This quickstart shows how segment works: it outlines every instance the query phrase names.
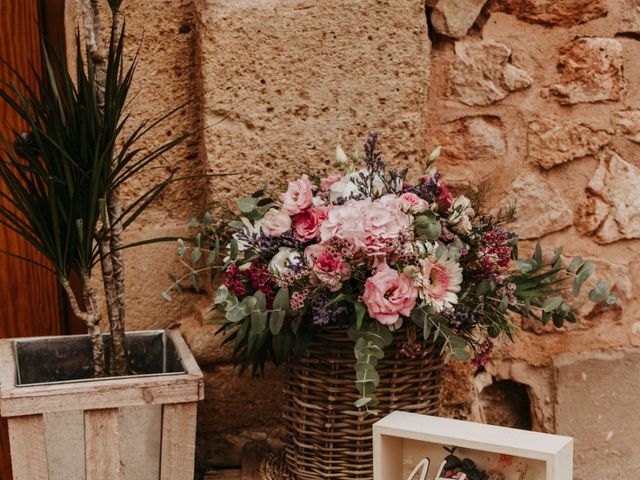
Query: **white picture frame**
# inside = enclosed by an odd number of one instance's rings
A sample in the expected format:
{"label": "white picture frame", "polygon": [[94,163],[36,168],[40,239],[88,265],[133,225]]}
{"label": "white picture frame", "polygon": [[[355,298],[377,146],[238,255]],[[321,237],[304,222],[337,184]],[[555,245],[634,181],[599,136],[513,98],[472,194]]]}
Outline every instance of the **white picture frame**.
{"label": "white picture frame", "polygon": [[[459,447],[460,456],[466,456],[479,461],[479,466],[504,459],[509,462],[506,469],[520,469],[524,474],[514,475],[510,478],[524,478],[528,480],[573,480],[573,438],[542,433],[404,412],[396,411],[374,424],[373,431],[374,480],[404,480],[413,467],[421,458],[429,457],[432,464],[439,465],[447,454],[443,447]],[[432,480],[433,472],[426,479]],[[510,480],[508,473],[504,480]]]}

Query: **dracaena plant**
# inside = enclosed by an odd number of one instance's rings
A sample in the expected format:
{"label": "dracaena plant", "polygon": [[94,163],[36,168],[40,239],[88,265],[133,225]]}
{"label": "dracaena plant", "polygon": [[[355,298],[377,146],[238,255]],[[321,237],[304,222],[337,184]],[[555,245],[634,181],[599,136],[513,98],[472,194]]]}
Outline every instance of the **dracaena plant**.
{"label": "dracaena plant", "polygon": [[[0,153],[0,179],[6,186],[6,193],[0,189],[0,223],[20,235],[40,252],[47,262],[39,265],[53,272],[62,284],[74,313],[85,322],[92,340],[95,376],[128,374],[123,334],[125,329],[123,248],[122,233],[175,179],[170,177],[134,198],[126,207],[121,206],[118,192],[121,185],[186,138],[185,134],[151,149],[139,148],[140,140],[165,119],[179,110],[181,106],[155,119],[131,125],[127,111],[136,58],[126,66],[124,62],[124,28],[120,27],[119,12],[120,2],[111,1],[113,27],[105,48],[99,35],[99,10],[85,8],[86,48],[84,52],[78,33],[75,46],[75,76],[70,73],[63,56],[46,45],[42,45],[43,73],[37,76],[35,87],[9,65],[16,82],[0,84],[0,98],[20,116],[26,127],[23,131],[13,130],[2,138],[3,149]],[[100,329],[101,311],[97,293],[92,285],[91,276],[94,266],[99,264],[102,272],[112,343],[109,373],[105,371],[104,345]],[[72,271],[80,277],[82,302],[77,297],[70,284]],[[15,252],[3,251],[9,255],[20,257]],[[90,6],[97,2],[84,1]]]}

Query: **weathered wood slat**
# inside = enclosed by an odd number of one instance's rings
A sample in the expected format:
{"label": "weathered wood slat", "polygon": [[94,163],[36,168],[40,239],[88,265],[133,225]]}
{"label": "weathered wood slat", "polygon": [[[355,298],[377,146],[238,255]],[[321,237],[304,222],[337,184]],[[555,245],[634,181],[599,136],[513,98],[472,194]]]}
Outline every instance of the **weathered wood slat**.
{"label": "weathered wood slat", "polygon": [[102,409],[100,410],[90,410],[85,412],[85,452],[86,480],[121,480],[119,445],[118,409]]}
{"label": "weathered wood slat", "polygon": [[[176,375],[101,380],[97,381],[15,388],[15,363],[13,357],[11,340],[0,340],[0,415],[6,417],[63,411],[71,409],[86,410],[160,404],[191,402],[198,401],[204,397],[203,375],[179,332],[173,331],[167,333],[174,342],[177,351],[188,373]],[[73,402],[68,402],[71,397]]]}
{"label": "weathered wood slat", "polygon": [[63,411],[71,409],[90,410],[104,408],[118,408],[124,406],[133,406],[188,402],[196,401],[202,398],[202,378],[187,374],[182,375],[98,381],[72,384],[14,388],[3,389],[0,405],[0,415],[7,417]]}
{"label": "weathered wood slat", "polygon": [[[179,330],[167,330],[167,335],[173,342],[178,356],[181,360],[188,374],[199,377],[203,377],[202,372],[181,333]],[[204,382],[200,382],[201,389],[199,393],[199,400],[204,399]]]}
{"label": "weathered wood slat", "polygon": [[45,439],[45,432],[43,419],[43,415],[31,415],[8,419],[9,436],[11,445],[11,457],[13,470],[14,480],[48,480],[48,468]]}
{"label": "weathered wood slat", "polygon": [[162,449],[161,454],[161,480],[193,480],[194,476],[196,424],[197,410],[197,402],[165,405],[163,411]]}
{"label": "weathered wood slat", "polygon": [[[16,368],[12,340],[0,340],[0,414],[9,417],[12,453],[15,453],[17,467],[15,480],[55,480],[70,464],[65,456],[64,448],[80,448],[82,460],[73,459],[74,472],[79,465],[80,474],[73,477],[85,480],[123,480],[126,474],[128,478],[149,478],[149,474],[164,480],[193,480],[194,475],[197,404],[203,397],[203,375],[178,332],[172,332],[172,338],[187,372],[183,374],[115,379],[24,387],[16,387]],[[47,454],[47,443],[43,413],[52,421],[71,418],[74,410],[79,412],[79,431],[75,437],[74,445],[54,445],[51,450],[52,457]],[[61,459],[63,463],[52,470],[47,461]],[[128,448],[126,438],[141,442],[134,448]],[[139,409],[143,405],[158,413],[144,411],[144,416]],[[61,437],[52,435],[49,442],[59,442]],[[140,456],[148,457],[149,462],[137,462]],[[150,454],[155,451],[155,463]]]}
{"label": "weathered wood slat", "polygon": [[11,390],[12,390],[16,383],[16,373],[15,362],[13,352],[13,343],[8,340],[0,340],[0,396],[3,397]]}

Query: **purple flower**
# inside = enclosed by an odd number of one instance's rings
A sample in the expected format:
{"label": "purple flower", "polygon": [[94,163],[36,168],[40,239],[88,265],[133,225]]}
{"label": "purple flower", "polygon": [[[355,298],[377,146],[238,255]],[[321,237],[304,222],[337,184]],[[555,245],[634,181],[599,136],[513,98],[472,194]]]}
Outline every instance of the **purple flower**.
{"label": "purple flower", "polygon": [[324,294],[318,297],[313,304],[312,310],[313,324],[319,326],[324,326],[336,321],[339,317],[347,312],[346,304],[342,301],[329,304],[333,299],[328,295]]}

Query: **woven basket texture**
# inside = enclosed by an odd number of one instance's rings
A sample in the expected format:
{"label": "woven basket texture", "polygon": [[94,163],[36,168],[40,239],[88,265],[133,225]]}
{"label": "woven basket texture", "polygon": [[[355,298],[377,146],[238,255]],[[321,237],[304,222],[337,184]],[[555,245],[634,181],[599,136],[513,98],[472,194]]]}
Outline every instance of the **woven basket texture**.
{"label": "woven basket texture", "polygon": [[317,334],[301,361],[288,367],[285,383],[286,403],[284,417],[289,436],[286,449],[286,463],[291,476],[298,480],[372,480],[373,474],[372,425],[386,414],[397,410],[426,414],[438,414],[443,362],[438,345],[428,344],[423,358],[410,359],[399,353],[401,345],[406,342],[407,334],[405,328],[394,333],[394,343],[385,349],[385,358],[378,363],[377,370],[382,380],[374,393],[380,404],[376,405],[377,415],[366,415],[352,404],[360,397],[355,385],[354,356],[354,343],[347,335],[345,327],[331,326]]}

